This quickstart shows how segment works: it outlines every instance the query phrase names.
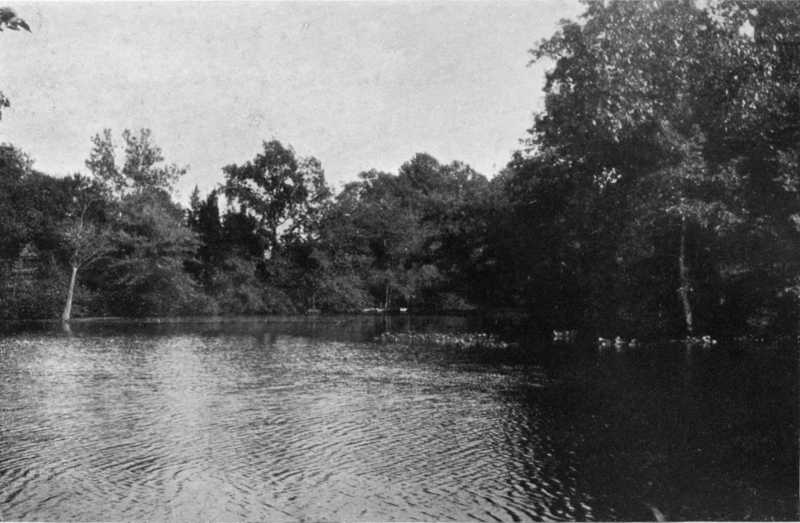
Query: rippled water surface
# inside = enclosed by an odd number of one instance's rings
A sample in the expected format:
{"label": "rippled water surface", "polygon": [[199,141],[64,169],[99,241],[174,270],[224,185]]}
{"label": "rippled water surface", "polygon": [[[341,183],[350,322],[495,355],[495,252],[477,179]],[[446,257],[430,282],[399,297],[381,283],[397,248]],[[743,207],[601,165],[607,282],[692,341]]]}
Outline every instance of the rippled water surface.
{"label": "rippled water surface", "polygon": [[[371,342],[384,326],[372,318],[323,318],[313,321],[279,321],[215,324],[137,325],[75,325],[70,334],[41,328],[0,336],[0,520],[452,520],[653,519],[652,506],[676,519],[797,519],[797,348],[716,347],[699,351],[666,346],[618,354],[599,354],[588,348],[523,344],[517,352],[471,353]],[[430,320],[424,325],[405,320],[404,328],[433,328]],[[442,328],[459,328],[458,321]]]}

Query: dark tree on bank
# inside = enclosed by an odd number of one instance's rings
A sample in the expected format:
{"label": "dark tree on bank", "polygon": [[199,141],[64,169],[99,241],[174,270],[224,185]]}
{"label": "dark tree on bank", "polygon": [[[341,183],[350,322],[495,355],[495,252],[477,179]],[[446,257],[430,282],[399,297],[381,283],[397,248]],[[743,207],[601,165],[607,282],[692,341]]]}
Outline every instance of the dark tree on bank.
{"label": "dark tree on bank", "polygon": [[323,169],[319,161],[312,157],[304,158],[297,155],[291,147],[285,146],[276,140],[263,143],[263,151],[252,160],[240,165],[231,164],[223,169],[225,180],[223,192],[228,201],[229,208],[242,216],[242,221],[248,221],[245,217],[253,218],[254,233],[263,239],[265,251],[268,255],[280,245],[281,236],[305,236],[312,233],[314,221],[330,193],[325,182]]}
{"label": "dark tree on bank", "polygon": [[357,274],[372,297],[370,305],[389,310],[404,307],[433,310],[460,309],[469,306],[469,290],[461,276],[467,274],[473,249],[480,249],[479,243],[466,236],[478,215],[468,212],[477,209],[477,203],[488,184],[485,178],[463,164],[456,162],[444,166],[429,154],[418,154],[402,165],[397,175],[373,170],[359,174],[360,180],[346,185],[329,210],[322,227],[322,235],[329,257],[349,275]]}

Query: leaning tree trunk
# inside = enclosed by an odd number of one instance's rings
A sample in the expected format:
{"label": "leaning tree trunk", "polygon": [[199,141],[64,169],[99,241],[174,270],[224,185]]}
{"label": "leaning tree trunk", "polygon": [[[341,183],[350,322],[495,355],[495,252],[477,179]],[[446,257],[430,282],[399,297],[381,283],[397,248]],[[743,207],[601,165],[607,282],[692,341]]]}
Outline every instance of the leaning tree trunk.
{"label": "leaning tree trunk", "polygon": [[686,261],[686,233],[687,229],[686,218],[682,216],[681,221],[680,243],[678,260],[680,284],[678,291],[682,304],[684,316],[687,337],[693,335],[693,316],[690,298],[691,286],[689,276],[689,270]]}
{"label": "leaning tree trunk", "polygon": [[66,302],[62,316],[62,321],[69,321],[71,316],[72,303],[73,299],[74,289],[76,282],[78,269],[78,265],[72,265],[71,276],[68,291]]}

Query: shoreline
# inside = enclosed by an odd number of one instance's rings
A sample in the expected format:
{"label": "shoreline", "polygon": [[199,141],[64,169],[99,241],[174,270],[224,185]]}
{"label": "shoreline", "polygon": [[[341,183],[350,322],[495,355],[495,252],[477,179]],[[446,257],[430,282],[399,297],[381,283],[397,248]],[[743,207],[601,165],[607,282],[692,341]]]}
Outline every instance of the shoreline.
{"label": "shoreline", "polygon": [[[449,311],[437,312],[402,312],[398,311],[382,312],[351,312],[313,313],[246,315],[148,316],[144,317],[126,316],[106,316],[72,317],[67,323],[211,323],[219,322],[250,323],[268,320],[283,319],[294,321],[314,319],[349,318],[359,317],[368,318],[379,318],[383,317],[404,318],[448,317],[459,318],[488,317],[501,317],[518,319],[531,317],[531,312],[522,310],[500,309],[492,310]],[[32,318],[28,319],[0,319],[0,325],[40,323],[45,324],[60,324],[65,322],[59,318]]]}
{"label": "shoreline", "polygon": [[[111,316],[73,318],[67,322],[57,319],[26,319],[0,320],[0,336],[10,331],[32,327],[52,328],[61,326],[94,325],[125,326],[142,325],[233,325],[326,323],[333,324],[363,320],[379,321],[386,318],[397,319],[419,320],[432,319],[495,319],[502,318],[515,325],[518,320],[533,318],[531,312],[501,310],[489,311],[448,312],[442,313],[403,313],[399,312],[379,313],[362,313],[282,314],[266,315],[216,316],[133,317]],[[792,341],[800,344],[800,335],[786,334],[779,334],[771,336],[755,333],[732,335],[717,333],[721,345],[732,343],[750,343],[767,346]],[[548,340],[556,347],[567,347],[594,344],[596,340],[590,340],[584,336],[579,336],[580,341],[565,342],[560,340]],[[645,345],[682,344],[688,341],[681,338],[659,338],[642,340]]]}

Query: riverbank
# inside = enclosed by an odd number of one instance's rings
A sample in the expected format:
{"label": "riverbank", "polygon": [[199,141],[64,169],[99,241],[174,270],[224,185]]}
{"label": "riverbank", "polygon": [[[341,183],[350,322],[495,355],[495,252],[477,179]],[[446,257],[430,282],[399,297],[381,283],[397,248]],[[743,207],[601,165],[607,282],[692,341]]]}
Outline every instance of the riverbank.
{"label": "riverbank", "polygon": [[[320,314],[306,315],[300,314],[274,315],[135,317],[110,316],[72,318],[67,325],[71,328],[91,327],[182,326],[189,328],[194,326],[234,328],[241,327],[245,330],[258,330],[271,325],[315,325],[332,327],[357,323],[362,324],[375,340],[395,336],[399,342],[407,341],[417,343],[439,336],[446,340],[454,333],[464,331],[496,336],[498,341],[517,347],[533,344],[539,346],[551,344],[558,347],[592,347],[604,350],[631,350],[669,344],[686,344],[688,340],[679,338],[641,336],[636,343],[614,344],[614,338],[603,339],[607,344],[599,343],[593,331],[570,331],[571,336],[565,337],[544,331],[527,312],[517,310],[504,309],[469,313],[427,314],[392,313]],[[800,344],[800,336],[752,334],[740,335],[723,335],[714,335],[714,341],[727,346],[746,344],[764,346],[795,342]],[[0,334],[29,330],[63,330],[65,323],[57,319],[32,319],[28,320],[0,320]],[[689,342],[694,347],[713,346],[709,344]]]}

